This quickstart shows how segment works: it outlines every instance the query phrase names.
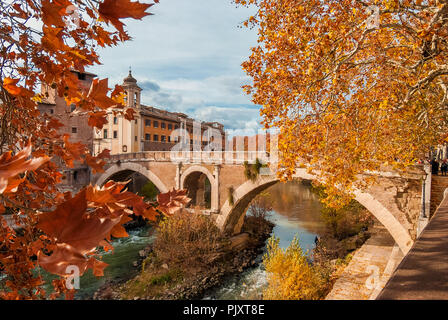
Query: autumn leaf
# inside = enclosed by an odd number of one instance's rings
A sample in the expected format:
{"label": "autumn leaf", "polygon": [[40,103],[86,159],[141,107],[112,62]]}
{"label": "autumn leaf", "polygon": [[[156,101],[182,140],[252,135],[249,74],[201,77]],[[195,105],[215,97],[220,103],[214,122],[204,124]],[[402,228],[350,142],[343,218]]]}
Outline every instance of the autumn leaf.
{"label": "autumn leaf", "polygon": [[31,154],[31,145],[30,140],[27,146],[19,152],[14,156],[11,155],[11,152],[7,152],[0,156],[0,194],[4,192],[11,192],[16,189],[18,185],[24,180],[22,179],[16,179],[18,180],[10,179],[21,173],[32,170],[36,169],[46,162],[50,160],[50,158],[46,156],[38,158],[27,159]]}
{"label": "autumn leaf", "polygon": [[77,266],[80,271],[80,276],[84,273],[87,267],[88,259],[76,249],[68,244],[64,243],[58,243],[53,251],[49,256],[44,254],[42,251],[39,251],[38,256],[39,265],[49,272],[55,274],[59,275],[64,276],[68,275],[67,270],[68,266]]}
{"label": "autumn leaf", "polygon": [[192,200],[187,197],[187,190],[176,190],[174,189],[166,193],[161,193],[157,195],[158,209],[167,215],[172,215],[181,208],[188,204]]}
{"label": "autumn leaf", "polygon": [[141,3],[137,1],[133,2],[129,0],[106,0],[100,4],[98,10],[101,17],[106,23],[111,22],[115,27],[115,28],[121,32],[124,32],[123,27],[124,24],[118,19],[130,18],[129,17],[136,19],[141,19],[146,16],[151,14],[146,12],[145,11],[154,4],[147,4]]}
{"label": "autumn leaf", "polygon": [[125,111],[124,118],[127,120],[131,121],[135,119],[134,117],[135,111],[131,108],[129,108]]}
{"label": "autumn leaf", "polygon": [[66,0],[52,0],[54,1],[46,0],[42,0],[42,19],[45,25],[49,26],[64,27],[64,22],[61,16],[67,15],[66,10],[68,6],[72,5],[72,3]]}
{"label": "autumn leaf", "polygon": [[91,87],[88,93],[87,97],[93,101],[94,101],[95,105],[103,109],[107,109],[115,105],[116,103],[114,100],[107,96],[108,90],[109,92],[108,83],[108,79],[94,79],[91,85]]}
{"label": "autumn leaf", "polygon": [[21,91],[21,88],[17,87],[17,83],[19,82],[19,79],[12,79],[8,77],[6,77],[3,82],[3,86],[10,94],[15,95],[19,95]]}
{"label": "autumn leaf", "polygon": [[110,232],[115,225],[121,221],[121,216],[115,217],[105,217],[99,218],[91,214],[87,214],[87,205],[86,190],[85,188],[74,197],[57,206],[56,210],[44,213],[39,216],[39,221],[37,226],[48,235],[56,239],[57,243],[67,243],[73,247],[82,254],[87,254],[97,247],[100,242],[109,237]]}
{"label": "autumn leaf", "polygon": [[106,112],[102,111],[98,112],[90,112],[89,114],[88,125],[95,128],[102,129],[104,125],[108,123],[107,119],[107,115]]}
{"label": "autumn leaf", "polygon": [[103,168],[106,163],[103,159],[102,161],[101,158],[95,157],[93,157],[87,154],[85,160],[86,164],[89,165],[92,169],[94,174],[95,173],[100,173],[104,172],[104,168]]}

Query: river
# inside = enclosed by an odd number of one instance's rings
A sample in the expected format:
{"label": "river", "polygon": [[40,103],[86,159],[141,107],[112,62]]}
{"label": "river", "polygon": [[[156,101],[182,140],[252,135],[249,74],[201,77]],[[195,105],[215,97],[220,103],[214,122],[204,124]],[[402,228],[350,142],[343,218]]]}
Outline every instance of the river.
{"label": "river", "polygon": [[[263,193],[263,197],[271,203],[272,207],[269,218],[275,225],[273,232],[280,240],[280,247],[286,248],[294,237],[297,236],[304,251],[313,250],[315,243],[315,237],[323,231],[324,225],[320,218],[321,205],[316,195],[312,193],[309,186],[298,182],[287,182],[273,185]],[[75,299],[86,299],[91,298],[96,290],[108,280],[114,280],[128,276],[132,276],[136,271],[132,264],[139,258],[139,251],[152,241],[154,236],[152,228],[147,227],[129,231],[130,237],[113,241],[114,253],[104,253],[103,260],[110,265],[104,271],[104,277],[96,278],[90,270],[80,278],[80,288],[76,294]],[[225,280],[223,285],[206,293],[205,299],[230,299],[234,300],[259,299],[266,282],[266,275],[261,263],[256,267],[247,269],[241,274],[230,276]],[[52,277],[47,274],[44,277],[48,285]],[[262,262],[262,253],[257,259]]]}
{"label": "river", "polygon": [[[317,195],[311,192],[310,187],[299,182],[289,182],[285,183],[279,183],[267,189],[263,196],[267,198],[272,205],[272,210],[268,219],[275,223],[273,234],[280,239],[279,246],[282,248],[287,248],[295,236],[299,239],[299,242],[304,252],[313,250],[315,243],[315,237],[324,231],[324,224],[320,217],[321,204],[318,199]],[[247,269],[240,274],[229,276],[221,287],[212,290],[207,293],[204,299],[231,300],[241,300],[260,299],[263,289],[266,285],[266,273],[261,262],[263,255],[266,251],[266,246],[263,252],[257,258],[260,263],[257,267]]]}

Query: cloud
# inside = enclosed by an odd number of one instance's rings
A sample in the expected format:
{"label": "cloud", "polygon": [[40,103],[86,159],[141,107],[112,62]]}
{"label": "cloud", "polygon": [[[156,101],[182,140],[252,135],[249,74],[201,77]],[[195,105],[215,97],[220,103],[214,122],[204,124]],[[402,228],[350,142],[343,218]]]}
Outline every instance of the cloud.
{"label": "cloud", "polygon": [[138,85],[144,90],[153,91],[157,92],[160,90],[160,86],[155,82],[150,81],[146,80],[145,81],[139,82]]}
{"label": "cloud", "polygon": [[249,130],[259,127],[259,107],[252,104],[249,97],[241,89],[242,85],[250,83],[250,79],[241,68],[241,63],[248,59],[251,47],[257,45],[257,31],[239,27],[244,20],[254,14],[255,8],[235,7],[231,0],[169,0],[153,6],[151,12],[155,14],[140,21],[126,21],[129,32],[134,40],[117,47],[99,50],[102,64],[90,70],[103,78],[108,77],[111,85],[122,82],[123,78],[127,76],[129,65],[142,90],[142,103],[173,111],[179,111],[202,120],[222,122],[228,129]]}
{"label": "cloud", "polygon": [[223,124],[230,135],[246,135],[251,136],[257,134],[261,129],[259,112],[258,110],[244,107],[229,107],[209,106],[208,106],[195,110],[194,116],[198,119],[205,121],[217,121]]}

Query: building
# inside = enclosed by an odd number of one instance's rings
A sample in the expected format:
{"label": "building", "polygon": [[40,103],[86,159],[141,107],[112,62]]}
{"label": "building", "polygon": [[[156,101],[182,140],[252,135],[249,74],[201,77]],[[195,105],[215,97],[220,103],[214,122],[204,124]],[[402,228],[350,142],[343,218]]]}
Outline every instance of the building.
{"label": "building", "polygon": [[[182,113],[172,112],[141,104],[141,89],[138,85],[130,70],[129,75],[124,79],[122,85],[125,91],[125,99],[126,107],[133,108],[135,120],[130,121],[118,114],[114,114],[114,110],[109,110],[107,116],[108,123],[100,130],[88,126],[88,115],[77,113],[75,105],[67,105],[64,98],[57,96],[56,89],[44,85],[41,90],[47,98],[38,107],[41,113],[46,113],[56,118],[64,125],[59,131],[63,134],[70,134],[70,141],[84,143],[93,155],[97,155],[105,149],[109,149],[112,154],[129,153],[147,151],[169,151],[181,138],[177,133],[176,129],[185,129],[184,133],[188,133],[188,140],[191,150],[194,144],[198,147],[205,146],[213,135],[218,133],[225,142],[224,126],[217,122],[205,122],[197,121]],[[89,183],[91,174],[89,167],[78,162],[74,168],[66,168],[64,172],[65,184],[76,189]],[[73,71],[77,76],[85,90],[89,90],[92,82],[96,75],[91,73]]]}
{"label": "building", "polygon": [[[42,103],[39,103],[38,108],[43,115],[45,113],[58,119],[64,125],[58,130],[63,134],[70,134],[70,142],[80,142],[87,146],[90,151],[93,151],[93,130],[88,124],[88,115],[80,114],[76,112],[75,105],[67,105],[64,98],[56,95],[56,89],[43,84],[40,91],[46,96]],[[63,185],[74,187],[66,189],[77,189],[89,183],[91,174],[90,169],[87,165],[80,163],[75,163],[75,168],[64,168]],[[71,71],[76,74],[83,90],[89,90],[92,82],[96,76],[94,73]]]}
{"label": "building", "polygon": [[102,130],[95,130],[94,137],[94,154],[98,154],[105,149],[111,150],[111,154],[148,151],[170,151],[175,144],[178,143],[181,138],[177,129],[185,129],[184,133],[188,133],[188,138],[191,150],[195,144],[204,147],[209,141],[211,135],[218,133],[224,139],[224,126],[217,122],[203,122],[195,120],[182,113],[176,112],[171,112],[150,106],[143,105],[141,102],[141,93],[142,89],[138,86],[137,81],[132,75],[131,70],[128,75],[123,81],[122,87],[125,89],[125,99],[126,107],[133,108],[135,112],[133,121],[126,120],[123,116],[114,114],[113,110],[108,111],[108,122]]}

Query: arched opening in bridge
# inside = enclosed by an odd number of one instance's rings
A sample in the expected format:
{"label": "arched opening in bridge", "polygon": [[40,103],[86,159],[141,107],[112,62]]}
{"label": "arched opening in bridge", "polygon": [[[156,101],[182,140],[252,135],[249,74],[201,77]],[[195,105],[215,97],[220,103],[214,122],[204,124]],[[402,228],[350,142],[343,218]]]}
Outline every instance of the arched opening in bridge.
{"label": "arched opening in bridge", "polygon": [[[244,219],[247,208],[254,197],[262,191],[278,182],[277,177],[261,177],[254,181],[247,181],[234,190],[233,194],[232,205],[227,199],[220,209],[220,214],[216,220],[219,227],[225,232],[235,234],[240,232]],[[381,202],[376,198],[375,194],[360,190],[355,190],[355,196],[354,200],[367,210],[372,216],[376,218],[392,237],[394,241],[400,248],[402,253],[406,253],[412,244],[412,239],[407,229],[401,223],[395,215]],[[314,178],[310,174],[299,172],[304,177],[298,176],[296,177],[301,180],[311,180]]]}
{"label": "arched opening in bridge", "polygon": [[183,188],[187,189],[189,198],[192,199],[189,206],[192,207],[199,207],[205,209],[211,209],[211,183],[206,174],[199,172],[191,172],[185,179],[183,184]]}
{"label": "arched opening in bridge", "polygon": [[126,186],[127,190],[137,194],[144,197],[146,201],[151,201],[156,199],[157,194],[161,191],[156,187],[154,183],[145,176],[140,173],[130,170],[124,170],[114,174],[107,179],[108,182],[110,180],[122,182],[129,181]]}

